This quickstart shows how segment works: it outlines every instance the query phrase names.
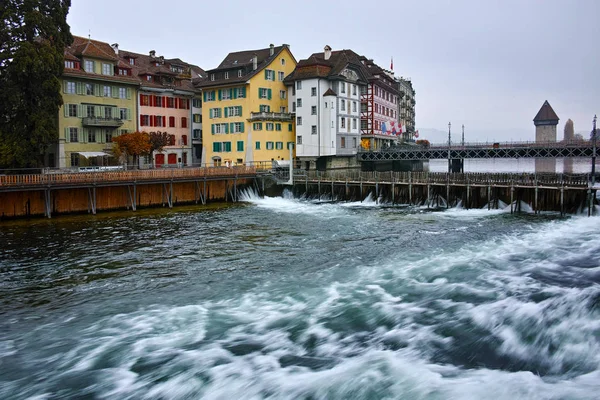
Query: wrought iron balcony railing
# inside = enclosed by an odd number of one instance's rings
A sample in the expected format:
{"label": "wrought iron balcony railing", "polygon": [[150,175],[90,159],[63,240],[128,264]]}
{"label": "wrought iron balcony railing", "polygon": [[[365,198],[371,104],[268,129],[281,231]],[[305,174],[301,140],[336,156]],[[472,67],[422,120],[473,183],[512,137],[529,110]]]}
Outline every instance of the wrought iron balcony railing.
{"label": "wrought iron balcony railing", "polygon": [[287,113],[265,112],[251,112],[251,115],[249,121],[281,121],[292,122],[294,117],[292,113]]}
{"label": "wrought iron balcony railing", "polygon": [[123,125],[123,120],[118,118],[113,118],[91,117],[84,117],[82,121],[83,125],[85,126],[108,127],[119,127]]}

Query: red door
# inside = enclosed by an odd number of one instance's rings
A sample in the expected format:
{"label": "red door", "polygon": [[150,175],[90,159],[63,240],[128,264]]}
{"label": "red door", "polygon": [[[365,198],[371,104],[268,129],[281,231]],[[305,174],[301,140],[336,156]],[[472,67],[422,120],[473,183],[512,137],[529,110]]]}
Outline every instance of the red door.
{"label": "red door", "polygon": [[168,155],[168,164],[176,164],[177,162],[177,155],[175,153],[171,153],[169,154]]}
{"label": "red door", "polygon": [[164,154],[156,154],[155,159],[155,163],[156,167],[160,167],[164,164],[165,160],[165,158]]}

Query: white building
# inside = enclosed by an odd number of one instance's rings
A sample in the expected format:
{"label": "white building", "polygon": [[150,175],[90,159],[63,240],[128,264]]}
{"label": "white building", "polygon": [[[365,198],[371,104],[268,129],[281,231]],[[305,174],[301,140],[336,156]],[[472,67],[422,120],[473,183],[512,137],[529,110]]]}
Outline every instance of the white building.
{"label": "white building", "polygon": [[316,53],[307,59],[299,62],[292,74],[285,78],[285,82],[288,87],[288,100],[289,108],[296,116],[296,156],[305,169],[350,165],[356,163],[356,155],[361,142],[361,91],[368,86],[368,72],[357,54],[350,50],[333,51],[326,45],[324,53]]}

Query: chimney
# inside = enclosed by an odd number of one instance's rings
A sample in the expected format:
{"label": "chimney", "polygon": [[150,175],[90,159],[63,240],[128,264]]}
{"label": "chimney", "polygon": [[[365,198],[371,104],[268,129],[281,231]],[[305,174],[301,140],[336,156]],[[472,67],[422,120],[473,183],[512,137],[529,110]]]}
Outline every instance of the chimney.
{"label": "chimney", "polygon": [[162,64],[164,64],[164,56],[160,56],[159,58],[159,62]]}
{"label": "chimney", "polygon": [[328,45],[327,44],[324,48],[324,58],[325,60],[329,60],[331,56],[331,54],[332,48]]}
{"label": "chimney", "polygon": [[258,55],[254,54],[252,60],[253,66],[253,70],[256,70],[258,66],[258,61],[257,56]]}
{"label": "chimney", "polygon": [[273,56],[274,54],[274,44],[270,44],[270,56]]}
{"label": "chimney", "polygon": [[156,55],[156,51],[155,50],[151,50],[149,53],[149,56],[153,59],[154,59]]}
{"label": "chimney", "polygon": [[112,44],[111,46],[117,55],[119,54],[119,44],[117,43]]}

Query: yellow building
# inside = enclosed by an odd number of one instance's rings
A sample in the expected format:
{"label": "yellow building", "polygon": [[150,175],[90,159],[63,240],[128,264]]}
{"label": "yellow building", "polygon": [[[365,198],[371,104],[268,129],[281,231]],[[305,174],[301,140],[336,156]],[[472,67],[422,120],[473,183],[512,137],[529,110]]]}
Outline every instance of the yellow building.
{"label": "yellow building", "polygon": [[59,140],[54,151],[49,154],[49,165],[59,167],[71,167],[93,165],[104,165],[117,162],[112,156],[112,137],[123,133],[136,131],[137,121],[136,98],[140,80],[132,75],[132,70],[129,65],[119,60],[117,44],[112,46],[107,43],[75,36],[73,44],[65,50],[65,69],[62,77],[63,105],[59,113]]}
{"label": "yellow building", "polygon": [[295,69],[296,61],[286,44],[276,47],[272,45],[268,48],[230,53],[216,69],[206,71],[206,77],[196,82],[196,87],[202,90],[203,152],[202,162],[216,166],[229,164],[250,164],[263,161],[290,161],[290,149],[294,150],[295,136],[295,123],[293,114],[287,108],[287,89],[282,80]]}

